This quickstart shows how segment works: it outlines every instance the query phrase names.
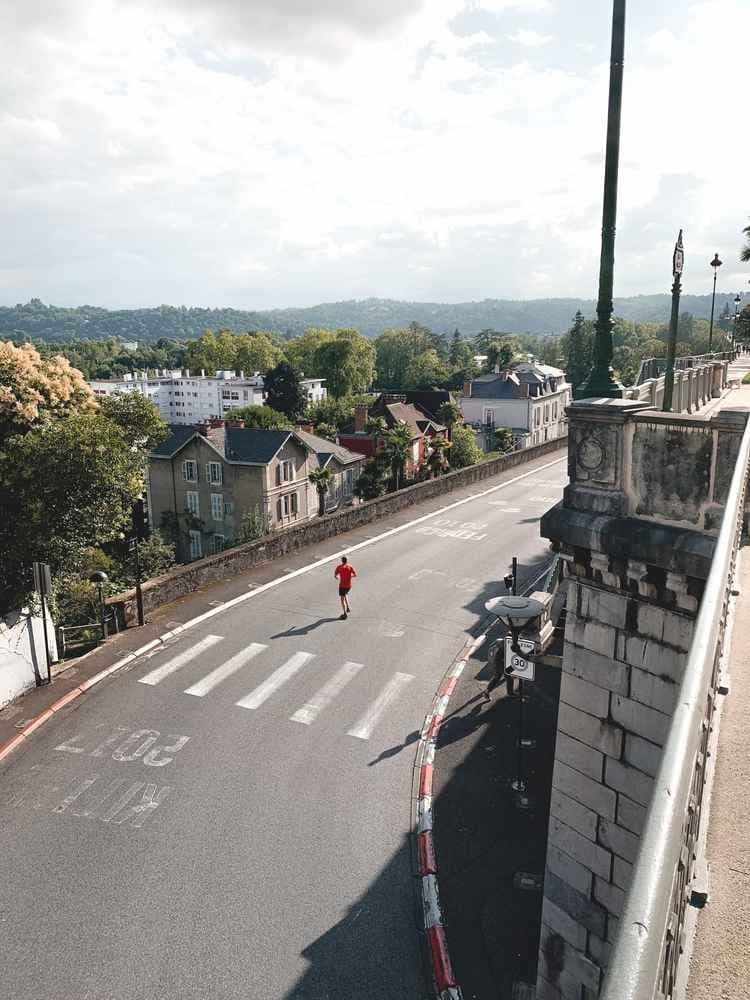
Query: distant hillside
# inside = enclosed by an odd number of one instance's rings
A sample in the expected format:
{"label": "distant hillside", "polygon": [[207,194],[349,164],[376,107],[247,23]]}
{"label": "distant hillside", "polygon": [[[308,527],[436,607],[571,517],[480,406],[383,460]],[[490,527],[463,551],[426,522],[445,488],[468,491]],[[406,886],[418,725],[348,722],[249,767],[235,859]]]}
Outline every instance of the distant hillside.
{"label": "distant hillside", "polygon": [[[352,327],[371,337],[378,336],[384,329],[406,325],[413,320],[439,333],[448,333],[457,328],[466,337],[488,328],[513,333],[558,334],[569,328],[576,310],[580,309],[587,318],[595,318],[595,303],[590,300],[567,298],[523,300],[488,299],[478,302],[451,304],[408,302],[373,298],[322,304],[313,307],[255,311],[160,306],[146,309],[108,310],[92,306],[69,308],[46,305],[37,299],[14,307],[0,307],[0,339],[41,339],[51,342],[82,338],[95,339],[114,337],[148,343],[162,338],[187,339],[198,337],[205,329],[273,330],[287,336],[300,334],[307,326]],[[670,295],[660,294],[615,299],[615,314],[627,320],[643,322],[667,322],[670,309]],[[681,310],[707,320],[710,313],[710,296],[682,295]],[[732,307],[732,295],[717,295],[716,312],[717,316],[726,302]]]}

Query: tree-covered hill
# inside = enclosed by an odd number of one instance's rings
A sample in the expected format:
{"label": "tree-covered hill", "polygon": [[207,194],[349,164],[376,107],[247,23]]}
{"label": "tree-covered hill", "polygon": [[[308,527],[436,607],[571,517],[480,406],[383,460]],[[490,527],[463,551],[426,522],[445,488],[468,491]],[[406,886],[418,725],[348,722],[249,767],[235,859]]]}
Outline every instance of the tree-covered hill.
{"label": "tree-covered hill", "polygon": [[[405,326],[414,321],[439,333],[448,333],[458,328],[464,336],[472,336],[485,329],[514,333],[559,334],[568,329],[578,309],[588,318],[595,318],[595,303],[590,300],[563,298],[524,300],[487,299],[482,301],[452,304],[410,302],[371,298],[322,304],[310,307],[255,311],[165,306],[125,310],[110,310],[88,305],[71,308],[46,305],[38,299],[11,307],[0,307],[0,339],[60,341],[114,337],[151,344],[161,338],[196,339],[205,329],[242,331],[267,330],[290,336],[298,335],[309,327],[354,328],[371,337],[379,336],[386,328]],[[663,294],[614,299],[615,314],[629,322],[666,322],[669,316],[670,296]],[[709,318],[710,296],[682,295],[681,309],[699,318]],[[733,311],[732,295],[719,294],[716,301],[716,315],[727,302]]]}

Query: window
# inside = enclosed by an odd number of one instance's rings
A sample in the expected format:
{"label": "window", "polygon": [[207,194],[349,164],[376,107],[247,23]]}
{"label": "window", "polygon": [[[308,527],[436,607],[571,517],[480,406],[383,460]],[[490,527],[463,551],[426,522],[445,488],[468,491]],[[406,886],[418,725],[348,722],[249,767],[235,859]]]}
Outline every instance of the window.
{"label": "window", "polygon": [[199,496],[198,492],[187,491],[185,495],[185,509],[190,513],[197,517],[200,517],[200,511]]}
{"label": "window", "polygon": [[487,408],[485,407],[483,411],[483,424],[490,426],[495,426],[495,410],[491,408]]}
{"label": "window", "polygon": [[200,531],[194,530],[190,530],[189,534],[190,536],[190,555],[191,559],[196,559],[202,557],[202,543]]}
{"label": "window", "polygon": [[544,422],[547,423],[549,422],[549,418],[550,410],[549,404],[545,404],[544,409]]}
{"label": "window", "polygon": [[348,497],[352,496],[353,492],[353,471],[349,469],[345,471],[344,480],[344,495]]}
{"label": "window", "polygon": [[184,480],[188,482],[198,482],[198,466],[196,461],[184,461],[182,464]]}
{"label": "window", "polygon": [[294,466],[292,460],[286,460],[281,463],[281,476],[282,482],[288,482],[294,480]]}
{"label": "window", "polygon": [[214,554],[217,554],[223,551],[225,547],[225,536],[222,534],[214,534],[213,536],[212,545]]}
{"label": "window", "polygon": [[541,407],[535,409],[534,414],[534,425],[539,426],[541,422]]}
{"label": "window", "polygon": [[224,501],[224,511],[225,515],[229,515],[233,514],[234,510],[234,505],[233,501]]}
{"label": "window", "polygon": [[298,516],[298,498],[296,493],[291,493],[280,497],[277,503],[277,516],[279,520],[286,518]]}
{"label": "window", "polygon": [[220,462],[208,462],[206,468],[208,482],[213,485],[223,485],[223,469]]}
{"label": "window", "polygon": [[552,417],[553,421],[557,419],[558,415],[558,402],[554,402],[552,405]]}
{"label": "window", "polygon": [[211,516],[214,521],[224,521],[224,498],[222,494],[211,493]]}

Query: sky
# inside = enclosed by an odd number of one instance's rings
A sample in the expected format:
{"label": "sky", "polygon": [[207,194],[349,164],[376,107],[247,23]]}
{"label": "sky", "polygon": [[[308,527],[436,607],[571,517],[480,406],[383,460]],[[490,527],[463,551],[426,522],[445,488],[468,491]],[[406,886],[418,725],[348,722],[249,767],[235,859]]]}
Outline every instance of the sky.
{"label": "sky", "polygon": [[[456,303],[487,298],[596,297],[612,8],[608,0],[91,0],[0,0],[0,305],[36,298],[59,305],[95,304],[112,308],[166,304],[266,309],[372,297]],[[748,0],[628,0],[615,281],[616,296],[670,291],[672,250],[679,228],[684,229],[686,293],[710,293],[713,253],[723,258],[718,290],[749,290],[750,266],[740,264],[741,231],[750,221],[746,124]]]}

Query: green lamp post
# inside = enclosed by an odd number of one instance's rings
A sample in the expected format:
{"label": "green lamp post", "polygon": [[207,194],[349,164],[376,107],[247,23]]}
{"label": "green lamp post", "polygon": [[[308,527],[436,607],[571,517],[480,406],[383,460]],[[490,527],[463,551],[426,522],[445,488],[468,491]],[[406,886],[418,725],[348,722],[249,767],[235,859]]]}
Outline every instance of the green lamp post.
{"label": "green lamp post", "polygon": [[595,327],[594,364],[586,381],[575,389],[575,398],[596,397],[622,398],[624,388],[616,381],[611,364],[613,353],[612,328],[614,260],[622,94],[626,0],[613,0],[613,14],[608,117],[606,147],[602,229],[597,318]]}

